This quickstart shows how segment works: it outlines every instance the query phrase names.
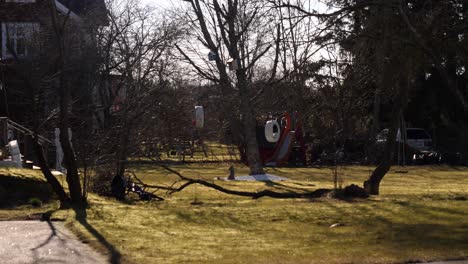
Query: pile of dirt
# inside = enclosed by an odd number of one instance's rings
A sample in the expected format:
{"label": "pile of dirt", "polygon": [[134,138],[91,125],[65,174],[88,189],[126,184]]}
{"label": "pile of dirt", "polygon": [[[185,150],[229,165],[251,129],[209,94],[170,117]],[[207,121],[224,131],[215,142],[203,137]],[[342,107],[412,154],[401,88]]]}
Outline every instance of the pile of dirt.
{"label": "pile of dirt", "polygon": [[365,190],[365,189],[357,185],[353,184],[350,184],[352,185],[346,186],[343,190],[343,194],[345,197],[352,198],[366,198],[370,196],[368,194]]}
{"label": "pile of dirt", "polygon": [[360,198],[364,199],[369,197],[368,193],[365,190],[365,189],[357,185],[353,184],[352,184],[342,189],[332,190],[334,189],[320,189],[314,192],[314,196],[334,199],[345,200],[351,200],[355,198]]}

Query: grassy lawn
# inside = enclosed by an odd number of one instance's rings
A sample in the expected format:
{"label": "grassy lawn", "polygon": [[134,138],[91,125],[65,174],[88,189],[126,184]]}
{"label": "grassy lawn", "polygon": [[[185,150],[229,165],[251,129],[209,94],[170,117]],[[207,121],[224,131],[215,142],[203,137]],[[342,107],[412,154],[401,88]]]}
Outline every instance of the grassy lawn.
{"label": "grassy lawn", "polygon": [[[204,148],[200,145],[194,145],[192,156],[187,149],[185,149],[186,153],[184,158],[180,155],[177,155],[177,150],[173,149],[168,151],[159,150],[159,158],[166,161],[175,161],[173,162],[181,161],[184,159],[187,163],[194,162],[200,163],[205,162],[228,162],[240,159],[239,153],[237,147],[218,143],[210,141],[204,143]],[[146,157],[133,158],[135,159],[148,160]],[[154,155],[152,158],[156,158]]]}
{"label": "grassy lawn", "polygon": [[[401,263],[408,261],[419,261],[468,258],[468,168],[435,167],[406,167],[407,173],[396,173],[402,168],[394,168],[383,181],[381,195],[367,200],[343,201],[326,198],[314,199],[279,199],[263,198],[256,200],[228,195],[200,186],[193,186],[160,202],[133,202],[121,203],[112,199],[90,195],[91,208],[87,210],[86,215],[78,211],[78,218],[73,217],[74,211],[60,211],[57,215],[69,216],[67,223],[82,239],[103,250],[119,251],[123,262],[139,263]],[[283,168],[267,170],[273,174],[288,177],[292,181],[273,183],[249,182],[216,182],[226,187],[241,190],[260,190],[268,188],[278,191],[301,191],[332,187],[331,170],[327,168]],[[173,167],[187,176],[208,179],[227,175],[228,164],[194,165]],[[175,177],[156,167],[144,166],[133,169],[145,183],[172,183]],[[346,184],[361,183],[370,174],[370,167],[344,167],[339,171],[343,176]],[[237,168],[236,175],[247,173],[246,168]],[[340,227],[330,228],[333,223],[342,223]]]}
{"label": "grassy lawn", "polygon": [[57,201],[53,197],[51,189],[45,180],[40,171],[11,168],[0,168],[0,220],[24,220],[40,218],[41,214],[55,209],[58,205]]}

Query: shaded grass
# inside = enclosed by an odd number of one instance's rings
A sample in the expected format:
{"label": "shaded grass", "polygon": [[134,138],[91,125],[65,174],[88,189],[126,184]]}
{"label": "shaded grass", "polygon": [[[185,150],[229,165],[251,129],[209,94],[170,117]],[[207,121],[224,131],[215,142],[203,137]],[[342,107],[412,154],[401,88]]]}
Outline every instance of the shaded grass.
{"label": "shaded grass", "polygon": [[32,170],[11,168],[0,168],[0,220],[34,219],[40,218],[41,214],[59,207],[50,187],[42,176],[40,172]]}

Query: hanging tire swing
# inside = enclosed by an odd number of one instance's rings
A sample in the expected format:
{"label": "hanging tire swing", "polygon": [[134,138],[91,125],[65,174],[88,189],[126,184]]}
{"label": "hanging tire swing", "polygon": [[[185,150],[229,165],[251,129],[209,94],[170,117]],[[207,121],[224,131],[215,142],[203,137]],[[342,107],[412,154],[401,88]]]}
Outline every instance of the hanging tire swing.
{"label": "hanging tire swing", "polygon": [[275,143],[279,141],[281,135],[279,123],[275,120],[270,120],[269,122],[268,120],[265,126],[265,137],[267,141],[271,143]]}

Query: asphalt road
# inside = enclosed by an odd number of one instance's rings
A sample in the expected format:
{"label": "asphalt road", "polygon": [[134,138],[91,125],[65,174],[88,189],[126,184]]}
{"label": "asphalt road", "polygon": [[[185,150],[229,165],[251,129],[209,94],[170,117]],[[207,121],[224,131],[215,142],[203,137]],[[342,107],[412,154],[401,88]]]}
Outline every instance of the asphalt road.
{"label": "asphalt road", "polygon": [[49,263],[55,263],[74,264],[78,263],[101,264],[108,263],[107,257],[97,252],[88,245],[81,242],[60,222],[21,221],[0,221],[0,263],[10,264]]}

